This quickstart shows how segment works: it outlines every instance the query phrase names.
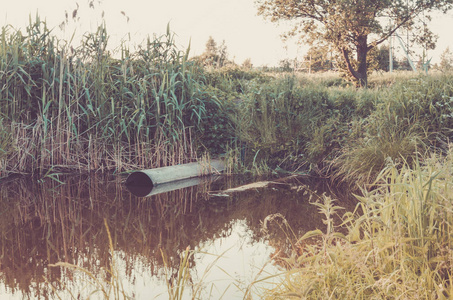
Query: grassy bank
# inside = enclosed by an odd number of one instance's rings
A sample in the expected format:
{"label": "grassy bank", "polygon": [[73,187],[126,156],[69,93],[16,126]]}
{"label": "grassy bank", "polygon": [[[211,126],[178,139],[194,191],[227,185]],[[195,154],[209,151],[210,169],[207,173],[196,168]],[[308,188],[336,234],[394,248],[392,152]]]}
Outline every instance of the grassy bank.
{"label": "grassy bank", "polygon": [[[453,97],[452,74],[432,74],[428,76],[421,74],[374,74],[370,79],[371,89],[358,89],[348,86],[347,82],[331,74],[311,76],[305,75],[286,75],[268,76],[258,73],[248,79],[238,76],[237,70],[229,70],[230,77],[238,78],[225,87],[225,81],[217,80],[215,86],[233,96],[238,111],[233,117],[238,139],[241,144],[244,163],[251,169],[264,166],[269,170],[297,170],[313,172],[325,176],[331,176],[336,180],[361,185],[372,182],[385,165],[387,160],[411,162],[417,153],[445,151],[447,143],[452,137],[452,101]],[[216,75],[227,77],[221,73]]]}
{"label": "grassy bank", "polygon": [[251,168],[301,170],[331,177],[336,182],[345,182],[357,191],[358,206],[356,212],[343,215],[342,230],[333,225],[333,215],[342,212],[332,199],[325,197],[323,202],[316,203],[325,219],[326,229],[308,232],[292,246],[297,249],[293,255],[279,259],[288,269],[280,285],[272,290],[264,291],[259,297],[271,299],[397,299],[448,299],[452,297],[451,278],[451,260],[452,190],[452,151],[450,146],[453,124],[453,75],[442,73],[427,74],[399,74],[376,74],[370,78],[370,89],[353,89],[340,79],[329,76],[313,79],[298,75],[259,77],[240,82],[241,92],[237,117],[238,138],[243,144],[245,161]]}
{"label": "grassy bank", "polygon": [[412,161],[415,154],[427,151],[442,152],[452,136],[453,120],[452,101],[453,97],[452,74],[373,74],[368,89],[356,89],[335,73],[307,75],[261,72],[230,65],[220,69],[205,69],[189,59],[189,50],[179,50],[170,29],[164,36],[149,38],[133,50],[126,42],[112,51],[108,46],[109,35],[105,26],[100,26],[96,32],[86,33],[77,47],[71,42],[60,40],[37,17],[24,32],[7,27],[2,27],[0,50],[0,177],[18,173],[49,175],[63,171],[119,171],[162,166],[193,161],[207,152],[214,154],[228,153],[236,171],[267,172],[292,171],[311,172],[343,181],[363,184],[373,181],[388,159]]}

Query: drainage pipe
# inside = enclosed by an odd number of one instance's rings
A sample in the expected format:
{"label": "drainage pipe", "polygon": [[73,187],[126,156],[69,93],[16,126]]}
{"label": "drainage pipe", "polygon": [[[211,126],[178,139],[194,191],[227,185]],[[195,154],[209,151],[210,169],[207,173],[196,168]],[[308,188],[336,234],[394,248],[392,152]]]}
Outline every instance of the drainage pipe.
{"label": "drainage pipe", "polygon": [[131,173],[126,180],[126,186],[132,186],[153,187],[162,184],[206,175],[219,173],[225,170],[225,165],[223,161],[218,159],[207,162],[197,162],[179,165],[165,167],[138,171]]}

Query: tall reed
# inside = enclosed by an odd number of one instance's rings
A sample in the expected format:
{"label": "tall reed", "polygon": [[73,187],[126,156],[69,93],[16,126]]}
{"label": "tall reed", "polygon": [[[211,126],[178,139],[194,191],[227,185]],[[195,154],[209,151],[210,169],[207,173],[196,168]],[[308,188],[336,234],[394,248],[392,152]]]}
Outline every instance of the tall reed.
{"label": "tall reed", "polygon": [[133,52],[124,42],[118,49],[109,50],[108,45],[109,36],[105,24],[99,26],[97,31],[85,34],[79,46],[73,46],[72,41],[62,41],[55,37],[45,23],[37,17],[29,25],[24,33],[6,26],[1,29],[0,60],[0,114],[3,119],[1,131],[12,135],[15,142],[1,145],[2,153],[8,153],[8,149],[14,148],[14,154],[3,157],[2,174],[10,172],[43,172],[52,166],[82,170],[121,170],[132,167],[152,167],[184,162],[196,158],[193,136],[206,111],[205,104],[216,100],[207,94],[200,80],[204,73],[193,63],[188,61],[189,49],[183,51],[176,49],[174,35],[168,27],[166,34],[149,38]]}

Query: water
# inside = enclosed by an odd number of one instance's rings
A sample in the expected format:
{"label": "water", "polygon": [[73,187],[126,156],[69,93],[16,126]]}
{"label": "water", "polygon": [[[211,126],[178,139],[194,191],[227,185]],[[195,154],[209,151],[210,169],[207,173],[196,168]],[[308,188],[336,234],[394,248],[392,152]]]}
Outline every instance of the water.
{"label": "water", "polygon": [[[185,298],[190,299],[193,292],[203,299],[242,299],[251,283],[284,271],[283,261],[275,258],[291,255],[291,243],[277,222],[271,223],[268,232],[262,232],[262,223],[268,215],[279,213],[283,215],[297,235],[301,236],[305,231],[326,228],[316,208],[309,203],[310,191],[319,188],[311,184],[275,185],[265,190],[252,190],[225,197],[214,197],[208,192],[224,190],[241,184],[238,178],[226,177],[177,190],[146,197],[138,197],[129,191],[118,178],[73,177],[62,180],[67,184],[62,185],[49,179],[44,180],[20,179],[0,184],[0,299],[64,299],[79,298],[104,299],[103,291],[113,299],[116,294],[122,299],[124,294],[134,299],[169,299],[168,289],[177,278],[187,248],[191,254],[187,262],[189,269],[187,281],[192,284],[184,289]],[[272,278],[254,285],[250,291],[257,299],[261,288],[270,288],[279,278]],[[67,266],[51,266],[60,262]],[[112,242],[110,246],[107,224]]]}

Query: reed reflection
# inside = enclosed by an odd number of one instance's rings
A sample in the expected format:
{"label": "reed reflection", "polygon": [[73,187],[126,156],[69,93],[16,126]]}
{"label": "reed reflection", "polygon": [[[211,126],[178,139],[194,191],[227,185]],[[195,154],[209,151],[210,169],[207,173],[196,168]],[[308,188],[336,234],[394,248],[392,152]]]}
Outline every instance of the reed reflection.
{"label": "reed reflection", "polygon": [[[109,251],[109,241],[104,221],[108,223],[115,251],[114,255],[127,286],[133,286],[139,276],[152,277],[165,282],[163,255],[171,274],[176,274],[180,264],[180,254],[188,247],[194,249],[216,239],[230,235],[235,220],[243,220],[251,233],[252,244],[263,242],[265,237],[261,230],[261,223],[269,214],[281,213],[298,232],[323,227],[322,222],[313,206],[308,203],[308,195],[283,188],[260,191],[249,191],[228,197],[210,197],[207,191],[224,189],[238,184],[234,178],[225,178],[214,182],[206,181],[199,185],[152,196],[147,198],[139,198],[128,192],[120,180],[111,180],[94,176],[86,178],[67,178],[63,185],[51,180],[40,182],[22,179],[2,184],[0,192],[1,213],[0,224],[0,276],[1,284],[9,294],[20,293],[31,299],[48,298],[70,286],[78,286],[81,290],[86,283],[71,270],[48,267],[51,263],[64,262],[88,269],[93,274],[104,280],[110,275],[104,271],[112,265],[112,255]],[[275,245],[285,247],[286,236],[275,226],[269,236]],[[196,263],[192,257],[188,267],[193,267]],[[137,261],[141,267],[137,270]]]}

